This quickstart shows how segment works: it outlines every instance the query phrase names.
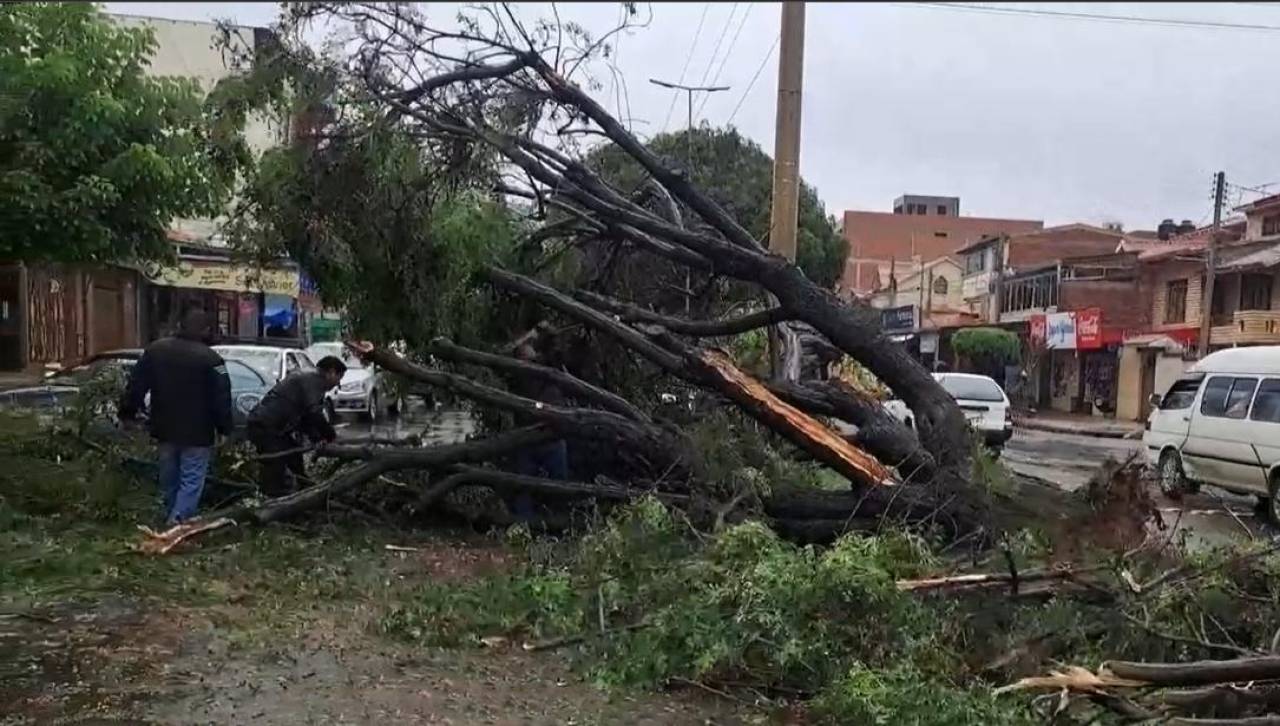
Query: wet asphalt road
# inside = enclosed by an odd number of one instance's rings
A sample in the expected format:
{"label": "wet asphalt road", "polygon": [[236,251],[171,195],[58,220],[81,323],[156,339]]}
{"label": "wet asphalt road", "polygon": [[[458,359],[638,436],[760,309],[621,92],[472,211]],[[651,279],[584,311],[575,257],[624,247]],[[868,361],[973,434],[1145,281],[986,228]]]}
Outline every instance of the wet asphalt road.
{"label": "wet asphalt road", "polygon": [[[1050,482],[1070,491],[1084,486],[1096,468],[1109,456],[1121,461],[1134,451],[1142,458],[1142,440],[1115,439],[1046,432],[1019,427],[1005,448],[1002,460],[1014,473]],[[1270,538],[1278,532],[1264,522],[1255,507],[1255,497],[1232,494],[1207,486],[1197,493],[1185,495],[1180,502],[1163,497],[1153,481],[1151,487],[1164,521],[1177,533],[1184,530],[1191,545],[1211,546],[1252,538]]]}
{"label": "wet asphalt road", "polygon": [[[1018,428],[1004,450],[1002,462],[1016,474],[1046,481],[1071,491],[1084,486],[1095,469],[1110,456],[1122,461],[1130,452],[1141,451],[1142,441],[1073,435]],[[1179,502],[1161,496],[1153,481],[1152,489],[1166,523],[1186,532],[1192,544],[1215,545],[1247,538],[1273,536],[1278,532],[1260,519],[1253,497],[1234,495],[1207,486],[1196,494],[1186,496]],[[437,445],[462,441],[475,432],[475,423],[466,411],[430,408],[414,400],[401,417],[383,416],[373,424],[345,415],[336,424],[340,439],[395,438],[420,435],[426,445]]]}

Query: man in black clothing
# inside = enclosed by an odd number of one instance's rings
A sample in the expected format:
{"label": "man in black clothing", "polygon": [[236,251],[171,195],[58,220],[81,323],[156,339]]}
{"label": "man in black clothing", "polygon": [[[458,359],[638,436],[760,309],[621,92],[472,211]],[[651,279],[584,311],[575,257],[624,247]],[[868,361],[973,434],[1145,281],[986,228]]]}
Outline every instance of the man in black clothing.
{"label": "man in black clothing", "polygon": [[173,525],[192,517],[198,508],[217,432],[229,435],[233,427],[230,383],[223,358],[205,344],[211,333],[209,318],[202,307],[192,306],[183,311],[178,335],[161,339],[149,345],[134,367],[119,407],[121,421],[133,421],[144,404],[147,393],[151,394],[149,424],[151,434],[158,442],[160,484],[164,499],[166,525]]}
{"label": "man in black clothing", "polygon": [[[299,433],[317,441],[331,442],[337,437],[324,412],[325,394],[339,384],[346,370],[345,364],[336,357],[326,356],[317,363],[317,370],[292,374],[274,386],[249,415],[247,430],[248,437],[260,454],[275,454],[300,448]],[[305,467],[301,450],[261,460],[261,485],[265,494],[272,497],[285,495],[291,491],[286,472],[292,472],[296,479],[305,479]]]}

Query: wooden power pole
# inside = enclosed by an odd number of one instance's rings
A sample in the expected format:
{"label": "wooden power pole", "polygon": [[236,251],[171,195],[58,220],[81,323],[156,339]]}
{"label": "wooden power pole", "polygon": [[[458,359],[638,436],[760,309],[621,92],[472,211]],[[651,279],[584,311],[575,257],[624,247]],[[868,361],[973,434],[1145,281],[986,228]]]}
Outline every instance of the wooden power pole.
{"label": "wooden power pole", "polygon": [[1212,314],[1216,269],[1217,246],[1225,189],[1225,172],[1220,171],[1215,175],[1214,188],[1214,205],[1213,222],[1207,248],[1205,282],[1202,294],[1199,355],[1202,359],[1209,351],[1212,320]]}
{"label": "wooden power pole", "polygon": [[794,261],[796,256],[799,180],[799,169],[805,17],[805,3],[800,1],[790,1],[782,3],[781,28],[772,203],[771,209],[770,250]]}

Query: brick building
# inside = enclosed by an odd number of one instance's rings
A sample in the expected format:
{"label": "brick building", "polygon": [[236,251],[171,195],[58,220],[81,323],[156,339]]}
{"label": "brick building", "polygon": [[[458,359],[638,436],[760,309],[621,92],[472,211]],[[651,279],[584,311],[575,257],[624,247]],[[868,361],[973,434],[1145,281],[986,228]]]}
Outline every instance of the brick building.
{"label": "brick building", "polygon": [[905,195],[894,201],[894,212],[844,211],[841,230],[849,244],[849,253],[839,288],[848,293],[864,295],[886,286],[891,263],[901,274],[909,274],[925,263],[947,256],[972,243],[993,235],[1019,233],[1043,228],[1043,221],[960,216],[960,198]]}

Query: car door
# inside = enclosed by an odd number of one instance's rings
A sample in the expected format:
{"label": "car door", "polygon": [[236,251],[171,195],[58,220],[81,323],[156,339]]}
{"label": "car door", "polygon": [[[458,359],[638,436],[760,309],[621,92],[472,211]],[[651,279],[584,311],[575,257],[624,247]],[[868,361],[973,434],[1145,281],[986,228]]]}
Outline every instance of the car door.
{"label": "car door", "polygon": [[[1196,401],[1205,376],[1198,374],[1180,378],[1176,380],[1149,415],[1147,430],[1143,438],[1154,463],[1165,448],[1171,446],[1180,450],[1186,441],[1189,433],[1193,405]],[[1195,474],[1188,473],[1195,479]]]}
{"label": "car door", "polygon": [[1259,385],[1250,414],[1249,440],[1261,464],[1268,474],[1280,466],[1280,378],[1264,378]]}
{"label": "car door", "polygon": [[1224,374],[1211,374],[1206,381],[1199,407],[1193,410],[1189,436],[1183,447],[1183,460],[1195,477],[1233,491],[1266,493],[1266,483],[1261,464],[1251,442],[1248,414],[1260,378],[1254,376]]}

